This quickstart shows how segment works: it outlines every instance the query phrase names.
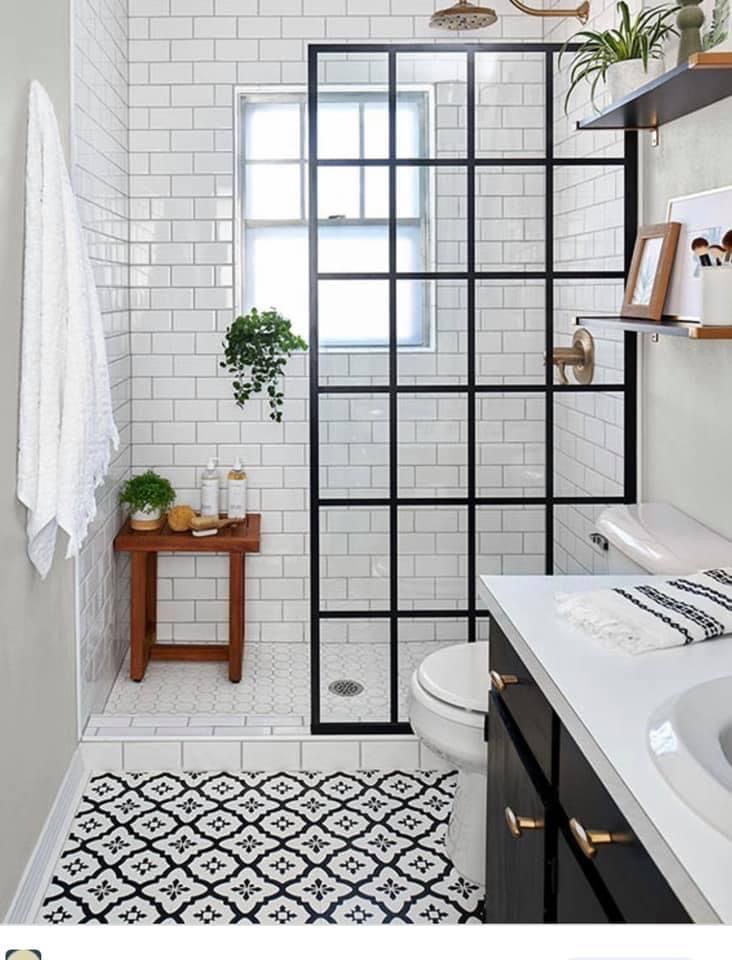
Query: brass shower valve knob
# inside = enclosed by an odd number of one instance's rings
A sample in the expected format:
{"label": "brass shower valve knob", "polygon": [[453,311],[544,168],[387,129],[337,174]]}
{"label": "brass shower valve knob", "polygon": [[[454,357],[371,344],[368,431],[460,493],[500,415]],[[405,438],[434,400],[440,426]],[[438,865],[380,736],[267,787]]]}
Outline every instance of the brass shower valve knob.
{"label": "brass shower valve knob", "polygon": [[[577,383],[584,385],[591,383],[593,379],[595,347],[592,335],[585,328],[580,328],[574,332],[572,347],[555,347],[551,357],[551,362],[556,366],[560,383],[567,386],[569,382],[566,369],[571,366]],[[545,364],[550,362],[548,355],[545,355]]]}

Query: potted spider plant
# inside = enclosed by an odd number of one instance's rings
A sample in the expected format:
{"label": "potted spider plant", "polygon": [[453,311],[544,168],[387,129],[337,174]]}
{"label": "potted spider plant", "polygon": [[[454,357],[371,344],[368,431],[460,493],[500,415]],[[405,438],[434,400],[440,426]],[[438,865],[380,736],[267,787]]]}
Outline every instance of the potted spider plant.
{"label": "potted spider plant", "polygon": [[152,470],[128,479],[120,494],[120,502],[130,508],[130,524],[133,530],[157,530],[161,524],[162,514],[168,510],[175,500],[176,493],[169,481]]}
{"label": "potted spider plant", "polygon": [[616,27],[604,31],[580,30],[568,40],[561,52],[559,60],[560,65],[570,43],[580,42],[580,48],[575,51],[569,71],[569,83],[564,105],[566,113],[570,98],[581,83],[589,83],[591,100],[596,110],[595,97],[599,84],[606,83],[612,102],[620,100],[662,72],[665,44],[670,37],[679,35],[673,20],[679,9],[678,5],[660,5],[645,9],[632,17],[627,1],[619,0],[616,7],[620,21]]}

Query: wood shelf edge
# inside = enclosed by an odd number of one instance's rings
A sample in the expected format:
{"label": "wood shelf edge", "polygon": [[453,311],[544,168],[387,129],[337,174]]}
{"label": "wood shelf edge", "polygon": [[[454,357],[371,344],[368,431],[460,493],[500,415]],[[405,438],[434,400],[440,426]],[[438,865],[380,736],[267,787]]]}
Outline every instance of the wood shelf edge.
{"label": "wood shelf edge", "polygon": [[689,329],[689,339],[711,340],[732,339],[732,325],[728,326],[700,326]]}
{"label": "wood shelf edge", "polygon": [[732,340],[732,325],[726,326],[704,326],[691,321],[651,321],[619,316],[579,316],[575,317],[575,325],[580,326],[616,326],[631,332],[661,335],[668,335],[697,340]]}
{"label": "wood shelf edge", "polygon": [[689,57],[688,64],[688,69],[707,69],[732,68],[732,52],[722,52],[704,51],[693,54]]}

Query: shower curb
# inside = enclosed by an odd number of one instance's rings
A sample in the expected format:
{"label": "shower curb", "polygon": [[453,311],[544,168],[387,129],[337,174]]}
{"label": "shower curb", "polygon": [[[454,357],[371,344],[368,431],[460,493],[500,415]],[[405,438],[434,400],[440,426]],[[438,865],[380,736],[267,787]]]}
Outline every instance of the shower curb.
{"label": "shower curb", "polygon": [[244,736],[129,736],[88,736],[79,744],[85,766],[92,770],[160,770],[225,769],[233,771],[250,770],[272,771],[337,769],[345,771],[380,768],[436,770],[451,768],[411,735],[393,736],[366,735],[358,737],[310,735],[296,736],[261,736],[248,738]]}

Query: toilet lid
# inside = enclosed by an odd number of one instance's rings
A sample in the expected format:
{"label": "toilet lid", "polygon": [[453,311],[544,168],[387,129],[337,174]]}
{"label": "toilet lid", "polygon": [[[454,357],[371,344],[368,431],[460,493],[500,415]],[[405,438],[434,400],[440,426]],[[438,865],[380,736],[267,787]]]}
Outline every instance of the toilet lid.
{"label": "toilet lid", "polygon": [[490,689],[488,647],[488,642],[475,642],[450,646],[431,654],[423,660],[417,671],[418,680],[423,689],[436,698],[452,706],[468,710],[484,713],[488,712],[488,701]]}

